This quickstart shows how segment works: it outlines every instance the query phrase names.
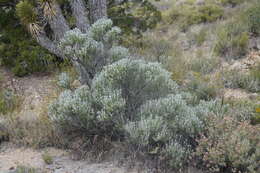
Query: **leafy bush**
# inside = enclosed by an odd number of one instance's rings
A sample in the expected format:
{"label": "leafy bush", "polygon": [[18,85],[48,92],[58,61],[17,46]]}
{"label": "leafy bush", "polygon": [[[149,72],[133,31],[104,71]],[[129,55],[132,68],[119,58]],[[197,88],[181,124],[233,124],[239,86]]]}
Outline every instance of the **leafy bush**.
{"label": "leafy bush", "polygon": [[204,57],[200,55],[200,56],[195,58],[191,60],[190,65],[190,69],[195,72],[197,72],[203,74],[208,74],[212,72],[217,69],[220,63],[219,59],[216,57],[210,56],[212,57]]}
{"label": "leafy bush", "polygon": [[260,23],[259,19],[260,17],[259,7],[259,3],[252,3],[253,5],[248,7],[237,14],[236,17],[226,24],[225,23],[222,27],[217,30],[217,40],[215,48],[215,51],[220,55],[231,58],[236,59],[237,59],[245,55],[248,51],[248,44],[250,36],[250,34],[259,35]]}
{"label": "leafy bush", "polygon": [[[213,114],[222,117],[227,108],[218,101],[198,101],[193,95],[181,91],[177,84],[172,79],[171,73],[163,69],[159,63],[154,63],[143,61],[131,56],[126,48],[118,46],[116,36],[111,39],[107,39],[110,34],[118,35],[118,28],[113,28],[110,20],[102,19],[92,26],[89,33],[83,34],[77,30],[69,31],[61,44],[69,58],[76,62],[75,67],[87,71],[89,67],[93,69],[93,79],[88,83],[74,90],[70,89],[64,91],[49,107],[49,116],[56,126],[62,130],[66,134],[71,134],[76,133],[96,142],[96,138],[125,141],[127,145],[146,155],[151,155],[157,158],[163,158],[166,164],[171,165],[173,169],[177,170],[186,165],[191,153],[195,148],[197,144],[196,140],[200,133],[205,133],[208,126],[208,118]],[[105,57],[105,61],[98,65],[98,68],[93,66],[100,56]],[[202,96],[206,100],[210,100],[212,92],[205,89],[207,94]],[[82,81],[89,78],[89,73],[86,75],[81,75]]]}
{"label": "leafy bush", "polygon": [[198,12],[200,13],[201,17],[201,19],[200,20],[205,23],[206,22],[213,22],[222,17],[223,17],[224,12],[222,8],[219,6],[215,4],[206,4],[198,7]]}
{"label": "leafy bush", "polygon": [[206,120],[209,115],[209,113],[215,109],[216,113],[220,113],[223,109],[217,110],[217,102],[201,102],[200,104],[193,106],[189,103],[192,96],[187,93],[181,93],[183,94],[171,95],[164,98],[149,101],[140,108],[139,115],[142,118],[138,121],[127,123],[124,128],[128,132],[127,141],[131,144],[135,146],[135,148],[143,152],[164,157],[165,161],[174,169],[179,169],[186,165],[192,151],[196,145],[196,137],[202,132],[204,132],[205,125]]}
{"label": "leafy bush", "polygon": [[19,105],[20,101],[18,96],[16,95],[15,94],[13,91],[9,90],[0,90],[0,114],[6,114],[6,113],[14,111]]}
{"label": "leafy bush", "polygon": [[240,88],[245,89],[251,92],[258,92],[260,89],[260,85],[259,80],[254,77],[254,76],[244,72],[242,72],[238,70],[232,70],[230,71],[226,71],[224,77],[223,75],[223,80],[225,87],[230,88]]}
{"label": "leafy bush", "polygon": [[260,81],[260,63],[259,63],[257,64],[255,65],[257,66],[252,67],[250,70],[250,75],[257,80]]}
{"label": "leafy bush", "polygon": [[259,3],[255,3],[257,4],[252,6],[254,7],[250,7],[245,13],[247,22],[249,26],[249,32],[250,32],[256,35],[260,35],[260,7]]}
{"label": "leafy bush", "polygon": [[199,100],[210,100],[216,98],[217,94],[218,94],[219,90],[221,87],[216,85],[217,84],[210,81],[210,78],[208,77],[204,77],[202,76],[198,73],[194,73],[190,75],[189,80],[186,86],[187,87],[189,92],[193,93],[198,99]]}
{"label": "leafy bush", "polygon": [[227,58],[233,59],[237,59],[243,56],[247,53],[248,49],[249,36],[247,30],[247,26],[242,22],[238,19],[226,24],[220,28],[217,32],[217,41],[215,47],[215,52],[219,55],[225,56]]}
{"label": "leafy bush", "polygon": [[[171,164],[174,169],[178,169],[186,164],[188,160],[182,160],[188,157],[189,150],[193,148],[196,144],[195,140],[197,135],[203,131],[205,119],[211,110],[217,108],[213,102],[207,104],[204,102],[198,105],[194,105],[193,96],[187,93],[183,93],[177,94],[179,90],[177,84],[171,80],[171,75],[157,63],[148,63],[142,60],[123,59],[109,65],[105,66],[101,72],[95,77],[90,88],[86,86],[82,86],[74,91],[68,90],[64,91],[55,102],[50,105],[49,116],[56,125],[66,132],[78,132],[82,135],[90,138],[96,135],[105,137],[108,136],[114,140],[123,137],[129,145],[136,146],[139,151],[156,156],[164,155],[167,151],[172,152],[167,154],[167,163]],[[172,153],[175,150],[182,145],[182,149],[177,156]]]}
{"label": "leafy bush", "polygon": [[194,34],[194,39],[197,45],[200,46],[206,41],[208,35],[207,34],[207,30],[205,29],[201,29],[199,32]]}
{"label": "leafy bush", "polygon": [[256,111],[259,106],[260,105],[254,102],[256,101],[253,100],[244,99],[240,100],[230,100],[225,103],[229,105],[229,110],[227,114],[231,115],[234,119],[240,122],[249,121],[253,122],[255,117],[257,116],[257,112]]}
{"label": "leafy bush", "polygon": [[30,74],[34,72],[42,72],[54,65],[55,60],[54,56],[51,55],[41,48],[34,43],[27,40],[28,41],[18,41],[14,43],[8,44],[4,44],[2,49],[0,58],[2,59],[2,64],[11,67],[14,74],[20,77]]}
{"label": "leafy bush", "polygon": [[157,9],[155,5],[151,2],[147,0],[141,1],[120,1],[120,3],[114,0],[110,0],[109,3],[108,16],[112,19],[116,26],[118,26],[122,29],[124,33],[129,34],[136,34],[138,35],[150,29],[153,29],[161,20],[161,13],[159,9]]}
{"label": "leafy bush", "polygon": [[166,146],[164,150],[162,152],[162,156],[163,154],[166,158],[164,160],[170,167],[175,169],[181,171],[181,169],[185,167],[187,159],[188,161],[190,156],[191,151],[187,145],[184,145],[186,147],[182,147],[184,146],[178,142],[174,141],[173,141],[168,144],[166,144]]}
{"label": "leafy bush", "polygon": [[258,105],[259,106],[255,109],[255,113],[256,113],[254,117],[252,117],[252,118],[251,121],[252,119],[252,124],[257,125],[259,125],[260,123],[260,106]]}
{"label": "leafy bush", "polygon": [[[138,60],[123,59],[111,65],[107,66],[96,76],[90,89],[88,87],[84,86],[73,91],[68,90],[63,92],[55,102],[50,106],[50,117],[56,122],[67,129],[89,129],[85,133],[101,133],[98,131],[106,130],[102,133],[107,133],[106,125],[110,127],[111,134],[113,132],[112,128],[115,128],[128,120],[132,120],[137,119],[135,113],[138,109],[146,100],[153,99],[165,96],[169,93],[176,91],[177,86],[171,79],[170,73],[162,69],[160,65],[156,63],[148,63]],[[99,126],[103,123],[103,127]]]}
{"label": "leafy bush", "polygon": [[182,29],[185,30],[191,25],[196,24],[202,23],[213,22],[223,17],[224,12],[221,6],[220,6],[215,3],[206,3],[200,6],[197,6],[193,4],[192,4],[185,3],[180,6],[176,6],[171,9],[170,10],[166,16],[166,21],[170,23],[176,23],[176,22],[180,23]]}
{"label": "leafy bush", "polygon": [[53,164],[53,157],[48,153],[46,152],[42,154],[42,158],[46,164],[49,164],[47,165]]}
{"label": "leafy bush", "polygon": [[[27,32],[19,23],[14,9],[4,10],[0,9],[0,58],[1,64],[7,66],[11,68],[15,75],[19,76],[23,76],[35,72],[41,72],[45,71],[53,66],[57,64],[57,59],[47,51],[39,46],[30,36]],[[35,16],[30,16],[28,19],[31,17],[37,17]],[[23,7],[26,12],[26,7]],[[27,13],[23,15],[28,15]]]}
{"label": "leafy bush", "polygon": [[239,122],[234,119],[230,117],[225,117],[224,119],[214,118],[209,119],[208,133],[199,140],[198,143],[199,144],[195,153],[196,156],[202,157],[203,162],[205,167],[215,172],[221,172],[225,171],[232,172],[244,172],[255,173],[259,171],[259,164],[260,149],[259,151],[260,139],[258,133],[260,129],[258,126],[253,126],[246,122]]}
{"label": "leafy bush", "polygon": [[93,83],[93,87],[98,91],[97,96],[103,96],[110,93],[106,91],[114,91],[119,90],[122,94],[123,98],[126,102],[126,106],[125,110],[127,114],[126,116],[130,116],[130,120],[137,119],[133,117],[131,119],[131,114],[134,114],[143,103],[148,100],[163,97],[170,93],[176,93],[178,85],[171,79],[171,74],[167,71],[162,68],[160,64],[156,63],[147,63],[142,60],[138,60],[124,59],[113,64],[108,66],[94,79]]}

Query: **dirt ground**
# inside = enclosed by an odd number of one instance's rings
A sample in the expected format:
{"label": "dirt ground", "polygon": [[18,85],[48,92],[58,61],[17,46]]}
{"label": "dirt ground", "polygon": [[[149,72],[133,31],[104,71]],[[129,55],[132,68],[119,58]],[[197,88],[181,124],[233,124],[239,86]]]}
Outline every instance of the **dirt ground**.
{"label": "dirt ground", "polygon": [[[8,173],[17,168],[17,166],[24,166],[38,169],[45,173],[139,173],[139,171],[131,170],[124,168],[119,167],[116,163],[110,162],[94,163],[84,160],[73,160],[70,153],[66,151],[58,149],[52,148],[47,148],[43,150],[36,150],[29,148],[24,148],[16,147],[10,144],[7,143],[0,145],[0,173]],[[53,160],[53,164],[46,164],[43,158],[43,153],[48,153]]]}

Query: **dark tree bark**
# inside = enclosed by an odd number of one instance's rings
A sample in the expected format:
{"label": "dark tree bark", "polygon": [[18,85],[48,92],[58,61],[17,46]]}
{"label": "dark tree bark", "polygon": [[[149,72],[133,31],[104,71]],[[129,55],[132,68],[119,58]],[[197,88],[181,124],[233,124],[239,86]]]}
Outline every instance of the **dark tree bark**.
{"label": "dark tree bark", "polygon": [[76,19],[76,24],[77,28],[79,28],[83,33],[87,32],[88,28],[89,28],[90,24],[88,17],[88,13],[89,13],[86,8],[86,5],[83,0],[71,0],[70,3],[73,15]]}
{"label": "dark tree bark", "polygon": [[[65,58],[61,50],[57,47],[57,42],[58,44],[59,40],[63,38],[65,33],[70,30],[70,28],[66,20],[58,3],[54,1],[54,2],[51,3],[51,8],[52,8],[54,12],[53,16],[49,17],[46,15],[42,16],[49,24],[51,29],[54,34],[54,39],[52,40],[48,37],[44,30],[35,36],[38,43],[43,47],[52,53],[59,57],[64,58]],[[76,27],[80,29],[83,33],[87,32],[90,26],[90,22],[89,19],[91,19],[92,23],[102,18],[107,18],[107,1],[105,0],[89,0],[88,3],[89,11],[86,9],[87,5],[84,0],[70,0],[70,4],[72,11],[72,15],[75,17],[76,21]],[[86,72],[81,72],[84,73]]]}
{"label": "dark tree bark", "polygon": [[64,35],[70,29],[68,24],[63,15],[60,6],[55,2],[54,1],[51,5],[53,9],[54,13],[54,16],[48,17],[48,19],[47,19],[54,34],[55,38],[55,40],[60,40]]}
{"label": "dark tree bark", "polygon": [[89,2],[90,14],[92,23],[93,23],[99,19],[103,18],[107,18],[107,1],[105,0],[89,0]]}

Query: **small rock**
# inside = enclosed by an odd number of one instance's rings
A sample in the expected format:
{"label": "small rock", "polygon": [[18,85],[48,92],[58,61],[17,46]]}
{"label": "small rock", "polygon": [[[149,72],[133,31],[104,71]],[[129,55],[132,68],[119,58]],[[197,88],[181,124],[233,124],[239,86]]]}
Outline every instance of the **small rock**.
{"label": "small rock", "polygon": [[250,99],[255,100],[258,96],[258,94],[256,93],[252,93],[254,94],[250,94],[249,97]]}
{"label": "small rock", "polygon": [[74,88],[78,88],[82,85],[81,84],[79,80],[74,80],[72,84],[72,87]]}
{"label": "small rock", "polygon": [[198,5],[204,5],[205,4],[205,0],[197,0],[195,4]]}

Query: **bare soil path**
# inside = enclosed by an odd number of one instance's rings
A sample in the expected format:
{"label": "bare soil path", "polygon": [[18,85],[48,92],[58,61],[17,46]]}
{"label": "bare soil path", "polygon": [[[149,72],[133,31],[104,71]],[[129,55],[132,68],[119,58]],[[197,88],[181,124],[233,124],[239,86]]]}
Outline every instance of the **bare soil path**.
{"label": "bare soil path", "polygon": [[[88,161],[84,160],[73,160],[70,154],[66,151],[53,148],[49,148],[42,150],[36,150],[29,148],[18,148],[9,144],[3,144],[0,147],[0,173],[7,173],[11,172],[17,168],[17,166],[23,166],[37,169],[44,173],[138,173],[133,170],[129,170],[125,168],[121,168],[112,162],[92,163]],[[48,165],[44,162],[42,154],[47,152],[53,160],[53,163]]]}

